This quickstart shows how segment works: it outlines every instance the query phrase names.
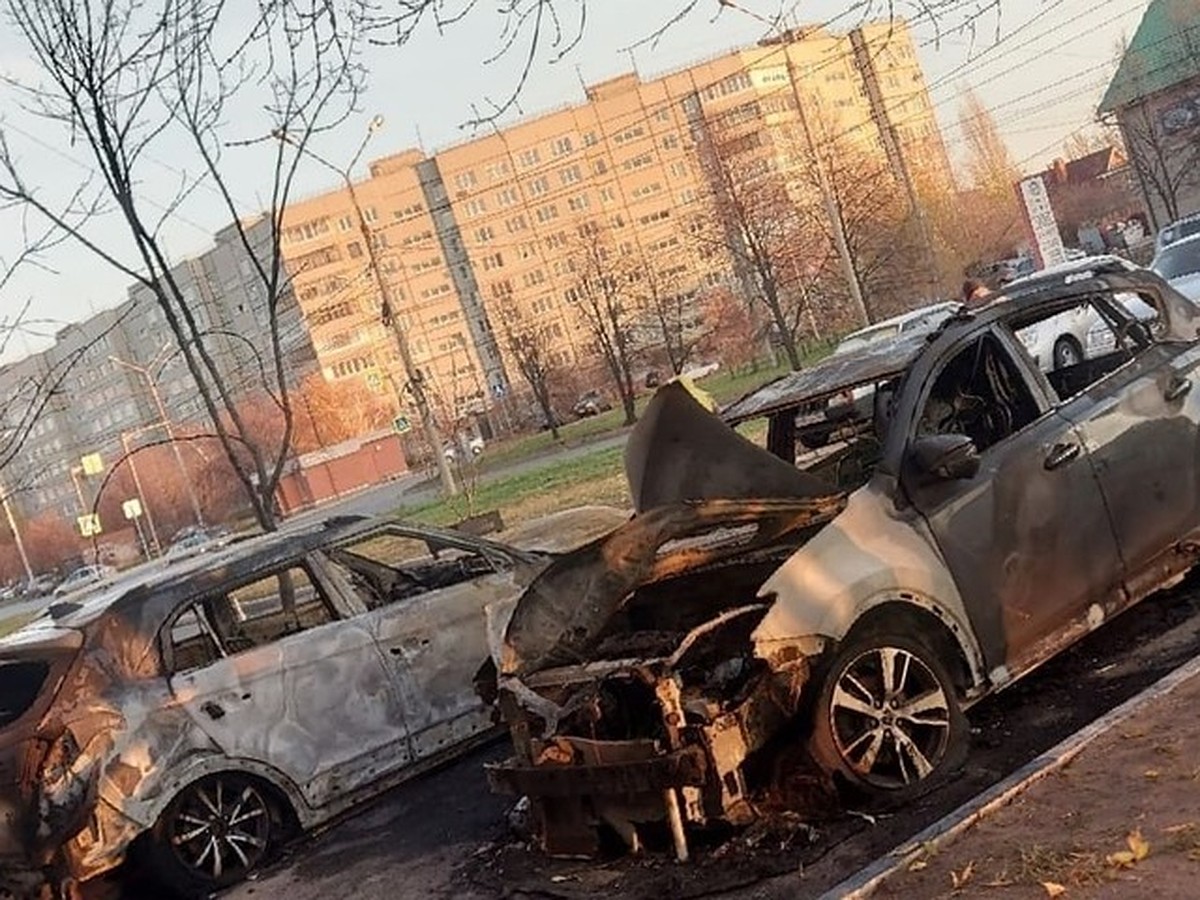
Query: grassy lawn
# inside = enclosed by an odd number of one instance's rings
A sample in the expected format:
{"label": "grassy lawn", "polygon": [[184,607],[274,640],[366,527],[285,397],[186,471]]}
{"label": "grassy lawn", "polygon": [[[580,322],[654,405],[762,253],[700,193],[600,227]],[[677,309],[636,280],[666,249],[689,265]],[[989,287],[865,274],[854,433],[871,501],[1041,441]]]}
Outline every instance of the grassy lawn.
{"label": "grassy lawn", "polygon": [[506,526],[566,509],[591,504],[629,507],[630,501],[622,465],[622,448],[606,448],[567,460],[551,461],[535,470],[497,479],[480,487],[470,502],[463,496],[400,509],[400,513],[407,518],[438,525],[450,524],[471,514],[496,509],[501,510]]}
{"label": "grassy lawn", "polygon": [[3,637],[17,630],[36,618],[37,613],[25,613],[0,619],[0,637]]}
{"label": "grassy lawn", "polygon": [[[563,444],[556,444],[549,431],[521,435],[490,444],[480,466],[482,472],[493,471],[536,454],[549,451],[558,446],[575,446],[619,432],[623,427],[623,411],[618,407],[596,416],[570,422],[559,428]],[[752,370],[748,368],[735,372],[720,371],[696,384],[715,398],[718,403],[725,404],[788,371],[788,366],[772,366],[767,364]],[[823,345],[807,350],[802,361],[806,365],[816,361],[828,354],[832,345]],[[653,391],[647,391],[636,398],[636,411],[640,415],[652,396]]]}

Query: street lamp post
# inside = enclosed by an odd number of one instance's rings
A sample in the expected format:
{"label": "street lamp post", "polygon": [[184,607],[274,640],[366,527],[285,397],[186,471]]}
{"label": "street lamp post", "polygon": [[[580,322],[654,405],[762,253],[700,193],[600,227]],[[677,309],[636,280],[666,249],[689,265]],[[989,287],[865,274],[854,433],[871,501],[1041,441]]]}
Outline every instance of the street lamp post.
{"label": "street lamp post", "polygon": [[[162,546],[151,512],[150,507],[146,499],[134,458],[134,454],[130,451],[128,442],[131,432],[122,432],[120,437],[125,458],[128,462],[136,494],[147,522],[148,529],[151,540],[151,545],[157,553],[162,553]],[[144,429],[139,429],[131,434],[135,434]]]}
{"label": "street lamp post", "polygon": [[34,579],[34,575],[19,528],[11,508],[8,491],[5,485],[0,482],[0,503],[9,528],[13,536],[15,545],[27,579],[27,584],[31,585]]}
{"label": "street lamp post", "polygon": [[203,528],[204,520],[200,504],[173,433],[173,429],[159,390],[156,379],[152,371],[159,362],[158,358],[169,345],[166,345],[147,366],[143,366],[112,356],[107,357],[110,361],[137,373],[142,376],[148,387],[175,459],[177,467],[183,480],[185,488],[197,525]]}
{"label": "street lamp post", "polygon": [[351,173],[361,156],[370,138],[383,124],[383,116],[375,115],[369,124],[367,132],[348,166],[344,169],[339,168],[305,146],[295,143],[286,132],[280,130],[273,133],[276,139],[288,142],[298,150],[338,175],[346,186],[358,223],[359,230],[366,247],[370,272],[380,298],[382,323],[391,329],[424,434],[433,454],[443,490],[449,497],[459,493],[454,476],[442,451],[442,439],[431,410],[425,390],[424,377],[414,363],[389,282],[382,275],[373,233],[360,204]]}

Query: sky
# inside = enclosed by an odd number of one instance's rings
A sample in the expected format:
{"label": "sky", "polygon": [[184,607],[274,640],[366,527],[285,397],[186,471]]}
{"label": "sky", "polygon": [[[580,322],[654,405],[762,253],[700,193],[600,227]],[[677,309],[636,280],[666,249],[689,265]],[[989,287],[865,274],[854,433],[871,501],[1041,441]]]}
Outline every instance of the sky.
{"label": "sky", "polygon": [[[1133,35],[1146,0],[934,0],[892,0],[896,14],[910,18],[918,52],[952,160],[961,156],[962,144],[955,119],[964,92],[972,89],[992,112],[1016,162],[1026,171],[1041,170],[1060,154],[1069,135],[1093,130],[1094,110],[1115,67],[1120,39]],[[519,58],[516,48],[490,62],[502,45],[493,4],[474,4],[463,20],[439,30],[426,25],[403,47],[373,47],[363,56],[370,80],[357,112],[339,130],[322,136],[313,148],[329,160],[350,161],[373,115],[381,115],[385,123],[372,137],[358,174],[365,174],[366,161],[417,145],[429,153],[474,135],[467,123],[490,101],[502,101],[517,82]],[[696,0],[694,12],[669,27],[656,42],[645,42],[685,0],[588,0],[580,39],[562,59],[554,48],[545,45],[519,95],[519,106],[500,122],[582,100],[583,86],[635,69],[646,78],[758,41],[767,30],[762,21],[712,0]],[[44,255],[38,266],[24,266],[0,291],[0,332],[28,304],[27,326],[7,341],[0,359],[7,362],[48,345],[56,329],[123,301],[131,279],[76,244],[64,243]],[[23,179],[52,198],[62,198],[92,171],[85,146],[72,142],[69,132],[28,112],[17,89],[0,81],[0,127],[20,165]],[[229,217],[213,185],[201,185],[162,225],[172,258],[203,252]],[[770,19],[782,10],[794,22],[830,23],[837,30],[886,15],[889,0],[743,0],[742,6]],[[167,206],[181,182],[196,171],[194,153],[169,133],[149,148],[138,189],[153,208]],[[227,149],[224,159],[235,200],[245,214],[262,207],[263,150]],[[26,85],[37,84],[41,76],[13,26],[0,20],[0,74]],[[25,228],[35,231],[41,224],[0,209],[0,272],[20,253]],[[88,233],[122,259],[133,261],[115,215],[95,219]],[[249,140],[266,133],[251,104],[231,115],[223,127],[232,140]],[[336,177],[314,164],[300,172],[298,197],[336,187]],[[557,0],[566,32],[575,33],[583,0]],[[920,13],[925,5],[941,10],[935,21]]]}

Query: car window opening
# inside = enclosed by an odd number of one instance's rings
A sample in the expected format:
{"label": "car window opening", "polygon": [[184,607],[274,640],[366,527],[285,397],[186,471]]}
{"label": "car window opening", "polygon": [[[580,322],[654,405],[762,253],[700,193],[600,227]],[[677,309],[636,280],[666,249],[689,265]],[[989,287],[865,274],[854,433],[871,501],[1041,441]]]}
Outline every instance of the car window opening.
{"label": "car window opening", "polygon": [[970,437],[980,452],[994,445],[1037,419],[1041,412],[1034,397],[1011,358],[992,334],[985,334],[955,355],[946,365],[936,379],[918,422],[918,434],[962,434]]}
{"label": "car window opening", "polygon": [[42,688],[49,673],[49,664],[40,660],[23,660],[19,661],[0,662],[0,727],[6,727],[19,719],[33,704]]}
{"label": "car window opening", "polygon": [[328,551],[329,558],[340,567],[367,607],[372,610],[426,593],[455,585],[495,571],[497,567],[483,555],[454,548],[440,548],[436,555],[413,556],[406,545],[418,542],[383,534],[369,540]]}

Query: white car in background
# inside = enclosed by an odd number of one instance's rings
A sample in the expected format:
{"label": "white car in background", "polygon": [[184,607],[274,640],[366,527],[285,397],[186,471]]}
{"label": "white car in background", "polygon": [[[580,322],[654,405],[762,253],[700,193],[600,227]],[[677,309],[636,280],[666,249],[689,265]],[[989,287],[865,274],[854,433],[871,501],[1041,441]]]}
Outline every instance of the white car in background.
{"label": "white car in background", "polygon": [[[1108,351],[1091,347],[1105,332],[1103,321],[1087,303],[1019,330],[1015,332],[1041,371],[1049,372],[1078,365],[1091,356]],[[1116,265],[1130,271],[1139,267],[1122,258],[1109,255],[1101,255],[1072,260],[1040,270],[1011,282],[1005,289],[1022,285],[1031,280],[1057,274],[1086,278],[1099,265]]]}
{"label": "white car in background", "polygon": [[[1180,239],[1158,250],[1149,268],[1156,272],[1174,288],[1194,303],[1200,303],[1200,232]],[[1196,220],[1200,223],[1200,217]]]}
{"label": "white car in background", "polygon": [[[797,422],[797,440],[809,450],[824,446],[843,425],[859,421],[870,421],[873,409],[874,384],[865,384],[843,392],[829,399],[823,409],[810,412]],[[902,336],[933,331],[962,306],[957,302],[942,302],[921,307],[875,323],[846,335],[833,350],[832,357],[837,357],[856,352],[867,346],[888,342]]]}

